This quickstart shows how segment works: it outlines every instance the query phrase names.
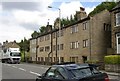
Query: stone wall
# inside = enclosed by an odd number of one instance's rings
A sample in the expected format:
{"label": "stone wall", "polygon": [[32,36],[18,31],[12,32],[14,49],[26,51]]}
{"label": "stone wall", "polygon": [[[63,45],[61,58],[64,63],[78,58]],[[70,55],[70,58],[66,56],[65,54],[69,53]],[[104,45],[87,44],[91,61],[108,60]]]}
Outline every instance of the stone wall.
{"label": "stone wall", "polygon": [[120,73],[120,64],[105,64],[105,71],[114,72]]}

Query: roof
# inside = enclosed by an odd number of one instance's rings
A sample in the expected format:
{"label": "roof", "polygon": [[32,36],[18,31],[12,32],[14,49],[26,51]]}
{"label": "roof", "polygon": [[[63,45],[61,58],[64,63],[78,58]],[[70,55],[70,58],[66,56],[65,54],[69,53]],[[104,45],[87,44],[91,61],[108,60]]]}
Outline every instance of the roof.
{"label": "roof", "polygon": [[71,63],[73,64],[65,64],[67,63],[63,64],[53,65],[55,67],[64,67],[70,70],[73,69],[79,69],[91,67],[99,67],[97,65],[93,64],[86,64],[88,63],[80,64]]}
{"label": "roof", "polygon": [[[67,28],[71,26],[76,25],[76,24],[81,23],[87,20],[90,20],[90,17],[89,16],[81,20],[77,21],[76,22],[63,27],[61,29]],[[58,29],[54,29],[49,32],[46,32],[42,34],[39,35],[39,36],[32,38],[28,39],[30,40],[37,39],[37,38],[45,35],[50,34],[54,32],[58,31]]]}
{"label": "roof", "polygon": [[17,43],[13,42],[10,42],[4,45],[6,49],[7,48],[20,48],[20,47]]}

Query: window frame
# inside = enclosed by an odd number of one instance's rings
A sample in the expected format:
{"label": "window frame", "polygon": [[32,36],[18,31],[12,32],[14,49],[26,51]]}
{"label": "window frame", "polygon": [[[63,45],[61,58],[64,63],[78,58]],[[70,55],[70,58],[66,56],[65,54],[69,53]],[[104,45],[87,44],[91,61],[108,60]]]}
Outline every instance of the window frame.
{"label": "window frame", "polygon": [[116,26],[120,26],[120,12],[117,12],[115,15],[116,20],[115,18],[116,23],[115,24]]}
{"label": "window frame", "polygon": [[88,46],[88,39],[84,40],[83,41],[83,48],[89,47]]}

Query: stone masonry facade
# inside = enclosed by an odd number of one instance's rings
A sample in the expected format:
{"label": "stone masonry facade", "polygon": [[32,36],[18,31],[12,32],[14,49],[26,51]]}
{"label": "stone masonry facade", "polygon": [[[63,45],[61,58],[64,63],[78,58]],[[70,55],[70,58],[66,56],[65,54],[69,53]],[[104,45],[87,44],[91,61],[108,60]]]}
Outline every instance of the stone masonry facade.
{"label": "stone masonry facade", "polygon": [[[40,63],[48,63],[46,62],[53,63],[58,62],[60,59],[60,62],[70,62],[83,63],[87,61],[92,60],[102,62],[104,58],[105,55],[107,55],[107,49],[110,48],[111,48],[111,34],[110,17],[110,12],[106,10],[103,11],[97,14],[92,17],[84,15],[86,17],[83,17],[76,22],[67,26],[61,27],[61,29],[54,29],[35,38],[31,38],[30,41],[30,53],[31,61],[36,61]],[[84,12],[85,15],[85,11],[81,11]],[[49,28],[49,25],[48,26]]]}

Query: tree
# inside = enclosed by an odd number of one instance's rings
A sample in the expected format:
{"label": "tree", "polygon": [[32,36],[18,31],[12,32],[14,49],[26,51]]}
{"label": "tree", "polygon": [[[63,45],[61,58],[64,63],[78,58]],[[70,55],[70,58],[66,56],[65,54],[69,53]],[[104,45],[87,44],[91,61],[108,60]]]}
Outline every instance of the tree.
{"label": "tree", "polygon": [[31,35],[32,38],[34,38],[38,36],[40,34],[36,31],[34,31]]}
{"label": "tree", "polygon": [[29,49],[30,44],[29,39],[28,41],[25,37],[24,40],[20,40],[22,41],[18,43],[20,47],[21,52],[22,51],[26,51],[29,52],[30,47]]}
{"label": "tree", "polygon": [[45,26],[41,26],[40,29],[39,29],[41,34],[45,32],[46,28]]}

